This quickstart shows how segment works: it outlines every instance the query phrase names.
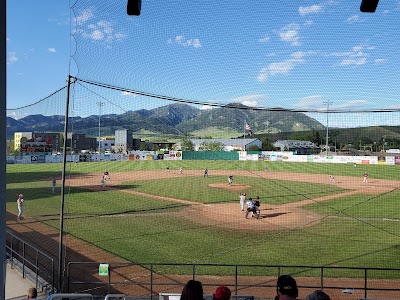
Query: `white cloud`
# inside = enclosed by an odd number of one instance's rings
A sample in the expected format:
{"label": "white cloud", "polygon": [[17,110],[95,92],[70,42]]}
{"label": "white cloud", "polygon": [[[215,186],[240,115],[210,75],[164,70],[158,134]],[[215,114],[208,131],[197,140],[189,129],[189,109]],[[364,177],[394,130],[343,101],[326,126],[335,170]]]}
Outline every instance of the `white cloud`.
{"label": "white cloud", "polygon": [[[312,95],[305,97],[301,98],[299,102],[294,106],[304,109],[312,109],[318,111],[327,111],[327,106],[326,102],[321,95]],[[334,110],[343,111],[355,109],[359,109],[363,106],[365,107],[369,102],[365,100],[352,100],[339,104],[335,104],[334,102],[330,102],[329,110]]]}
{"label": "white cloud", "polygon": [[202,105],[200,108],[200,110],[211,110],[215,108],[214,106],[206,105]]}
{"label": "white cloud", "polygon": [[172,39],[168,39],[167,42],[169,44],[175,43],[186,47],[200,48],[201,47],[201,43],[200,39],[196,38],[192,39],[186,39],[183,35],[179,35]]}
{"label": "white cloud", "polygon": [[376,59],[374,60],[375,64],[379,64],[387,62],[386,61],[386,59]]}
{"label": "white cloud", "polygon": [[294,69],[294,65],[290,60],[286,60],[281,62],[271,63],[268,68],[268,69],[271,75],[280,74],[288,74],[290,70]]}
{"label": "white cloud", "polygon": [[268,68],[262,68],[259,73],[257,77],[257,81],[262,82],[263,82],[267,81],[268,77]]}
{"label": "white cloud", "polygon": [[11,39],[7,37],[6,39],[6,43],[7,42],[11,41]]}
{"label": "white cloud", "polygon": [[16,110],[18,111],[10,111],[6,112],[7,117],[10,117],[16,120],[23,118],[29,115],[25,112],[21,112],[21,110]]}
{"label": "white cloud", "polygon": [[281,40],[289,43],[293,46],[297,46],[301,45],[300,41],[299,30],[300,29],[299,25],[295,23],[291,23],[283,27],[278,33],[279,36]]}
{"label": "white cloud", "polygon": [[82,35],[85,38],[90,39],[94,41],[103,41],[107,43],[110,43],[114,41],[122,40],[126,38],[126,34],[119,32],[114,32],[113,24],[111,22],[104,20],[93,22],[94,16],[94,12],[90,9],[84,9],[74,20],[78,26],[74,33]]}
{"label": "white cloud", "polygon": [[17,62],[18,60],[18,58],[16,52],[8,52],[7,59],[7,64],[13,64]]}
{"label": "white cloud", "polygon": [[91,9],[86,9],[82,11],[81,11],[79,15],[74,18],[74,22],[78,25],[81,25],[85,23],[89,20],[93,18],[93,13]]}
{"label": "white cloud", "polygon": [[270,37],[263,37],[258,40],[260,43],[266,43],[270,41]]}
{"label": "white cloud", "polygon": [[345,66],[352,65],[362,65],[366,63],[369,56],[369,55],[366,51],[374,50],[376,48],[375,47],[361,44],[363,45],[359,45],[352,47],[351,51],[345,52],[334,52],[330,54],[330,56],[345,57],[340,61],[339,65]]}
{"label": "white cloud", "polygon": [[358,22],[361,22],[362,21],[359,15],[352,15],[354,16],[349,16],[351,17],[347,18],[346,22],[350,24]]}
{"label": "white cloud", "polygon": [[314,109],[318,110],[323,108],[325,105],[323,104],[324,100],[323,100],[322,96],[318,95],[312,95],[310,96],[304,97],[300,99],[300,101],[294,106],[304,109]]}
{"label": "white cloud", "polygon": [[259,101],[263,101],[267,99],[267,96],[263,94],[249,94],[251,95],[246,95],[231,99],[230,103],[231,102],[240,103],[247,106],[251,107],[255,107],[257,106]]}
{"label": "white cloud", "polygon": [[313,21],[311,20],[306,20],[303,24],[304,26],[309,27],[313,25]]}
{"label": "white cloud", "polygon": [[304,16],[305,15],[317,13],[321,12],[323,7],[320,5],[314,5],[306,7],[300,6],[298,10],[300,15]]}
{"label": "white cloud", "polygon": [[56,49],[54,48],[48,48],[48,51],[52,53],[56,53]]}
{"label": "white cloud", "polygon": [[390,12],[390,10],[385,10],[384,9],[383,14],[389,14]]}
{"label": "white cloud", "polygon": [[358,109],[359,109],[363,106],[365,106],[369,103],[368,102],[367,100],[353,100],[342,104],[332,106],[332,109],[341,110]]}
{"label": "white cloud", "polygon": [[267,68],[262,68],[259,73],[257,77],[257,81],[261,82],[265,82],[268,78],[268,75],[287,74],[293,69],[295,68],[295,66],[305,61],[304,57],[308,54],[312,54],[314,52],[306,52],[298,51],[291,54],[290,58],[287,59],[283,61],[279,62],[270,63]]}
{"label": "white cloud", "polygon": [[91,39],[96,40],[100,40],[104,39],[104,35],[102,31],[98,30],[93,30],[91,33]]}
{"label": "white cloud", "polygon": [[134,97],[138,97],[139,95],[136,94],[131,92],[125,91],[121,92],[121,95],[124,96]]}

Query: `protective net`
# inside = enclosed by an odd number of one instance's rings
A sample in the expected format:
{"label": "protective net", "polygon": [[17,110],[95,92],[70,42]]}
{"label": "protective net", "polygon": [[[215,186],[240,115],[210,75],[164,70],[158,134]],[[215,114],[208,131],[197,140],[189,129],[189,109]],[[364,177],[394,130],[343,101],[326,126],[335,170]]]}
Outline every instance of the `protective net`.
{"label": "protective net", "polygon": [[[275,283],[276,268],[259,265],[284,266],[281,271],[303,278],[305,286],[316,285],[323,265],[326,280],[347,278],[336,286],[343,287],[353,278],[352,287],[360,288],[359,279],[364,277],[364,269],[343,270],[339,267],[372,268],[399,268],[399,192],[400,136],[398,98],[399,71],[395,64],[384,63],[383,54],[377,51],[379,43],[387,43],[395,56],[399,52],[398,42],[380,34],[393,21],[376,20],[376,30],[369,39],[349,49],[338,44],[336,52],[323,51],[325,45],[338,42],[328,38],[336,29],[326,27],[320,33],[324,38],[310,40],[305,31],[337,21],[345,22],[343,15],[352,15],[355,8],[335,3],[326,4],[324,17],[310,17],[294,3],[282,5],[280,1],[247,1],[144,1],[140,17],[127,17],[125,1],[78,1],[72,6],[75,50],[71,55],[79,71],[71,77],[67,137],[64,212],[63,276],[70,275],[68,290],[105,293],[106,285],[97,286],[92,282],[105,280],[98,273],[98,264],[67,264],[71,262],[95,262],[216,264],[197,267],[196,272],[205,283],[210,283],[207,292],[239,275],[242,294],[260,294],[256,286]],[[63,146],[67,90],[65,86],[48,97],[25,107],[8,109],[8,138],[10,142],[7,177],[7,205],[9,224],[17,232],[29,227],[33,233],[28,237],[57,259],[61,185],[64,154]],[[138,297],[156,292],[147,285],[148,269],[155,268],[162,291],[180,292],[182,282],[192,276],[192,266],[142,264],[142,268],[118,264],[111,278],[119,283],[116,292],[124,289]],[[390,280],[390,284],[398,284],[396,271],[368,270],[370,278]],[[20,192],[25,196],[23,219],[17,222],[16,200]],[[301,16],[295,23],[278,25],[280,17],[294,12]],[[359,68],[367,59],[372,61],[369,76]],[[357,31],[339,33],[347,38],[356,37]],[[239,270],[215,265],[242,265]],[[261,205],[254,207],[258,196]]]}

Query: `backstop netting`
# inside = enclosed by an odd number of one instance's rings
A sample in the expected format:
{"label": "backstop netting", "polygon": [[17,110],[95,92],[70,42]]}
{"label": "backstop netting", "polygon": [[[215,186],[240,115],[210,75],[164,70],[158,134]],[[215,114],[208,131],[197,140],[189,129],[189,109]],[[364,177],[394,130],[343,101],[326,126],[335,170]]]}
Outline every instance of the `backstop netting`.
{"label": "backstop netting", "polygon": [[[113,289],[142,296],[155,292],[180,292],[183,284],[193,275],[193,264],[198,264],[195,274],[204,282],[208,293],[212,293],[216,283],[230,284],[239,275],[239,294],[257,295],[257,286],[274,285],[277,272],[291,273],[310,289],[319,286],[320,267],[325,268],[323,277],[353,279],[351,287],[360,288],[367,268],[369,278],[386,280],[397,285],[398,272],[372,268],[398,268],[399,215],[400,145],[398,71],[395,62],[389,63],[378,47],[383,44],[395,55],[400,48],[391,31],[380,35],[392,20],[374,19],[376,30],[367,38],[360,26],[340,33],[347,39],[354,40],[353,47],[330,40],[329,36],[338,34],[326,24],[348,21],[355,9],[336,3],[306,7],[278,2],[240,1],[143,1],[141,16],[134,17],[126,15],[126,3],[122,1],[78,1],[71,6],[73,47],[71,57],[77,71],[69,77],[70,85],[57,90],[51,95],[24,107],[8,107],[7,225],[63,263],[61,272],[56,268],[56,276],[64,278],[62,289],[105,293],[107,285],[96,286],[96,282],[107,282],[98,272],[98,264],[79,265],[68,262],[120,263],[110,278],[118,283]],[[150,271],[155,271],[163,290],[147,286]],[[24,195],[23,218],[17,222],[17,196]],[[60,214],[63,218],[62,257],[58,257],[59,246]],[[293,22],[284,24],[278,20],[292,14]],[[69,118],[65,119],[67,98]],[[260,207],[252,208],[259,197]],[[319,32],[312,38],[308,31]],[[129,264],[139,262],[143,268]]]}

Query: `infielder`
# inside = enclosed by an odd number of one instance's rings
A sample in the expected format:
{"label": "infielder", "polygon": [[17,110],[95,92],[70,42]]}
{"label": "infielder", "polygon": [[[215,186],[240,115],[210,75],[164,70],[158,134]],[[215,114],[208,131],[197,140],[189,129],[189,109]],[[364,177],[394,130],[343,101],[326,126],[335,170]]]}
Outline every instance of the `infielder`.
{"label": "infielder", "polygon": [[240,196],[240,204],[241,212],[245,211],[244,210],[244,207],[246,199],[246,193],[242,193]]}
{"label": "infielder", "polygon": [[231,174],[228,178],[228,186],[230,186],[233,182],[233,177]]}
{"label": "infielder", "polygon": [[23,204],[24,200],[23,198],[23,194],[19,194],[18,197],[17,202],[18,208],[18,212],[17,221],[18,221],[22,218],[23,208]]}
{"label": "infielder", "polygon": [[364,176],[363,180],[363,183],[368,183],[368,176],[367,172],[364,172],[363,178]]}

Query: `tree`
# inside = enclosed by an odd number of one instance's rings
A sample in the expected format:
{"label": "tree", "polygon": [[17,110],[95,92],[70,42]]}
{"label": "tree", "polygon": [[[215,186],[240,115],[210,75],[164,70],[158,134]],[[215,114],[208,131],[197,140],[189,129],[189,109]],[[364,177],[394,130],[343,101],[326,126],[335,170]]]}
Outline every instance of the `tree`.
{"label": "tree", "polygon": [[318,131],[313,128],[311,131],[310,137],[310,141],[317,145],[319,145],[320,138],[320,134],[319,131]]}
{"label": "tree", "polygon": [[254,145],[251,145],[248,149],[248,151],[260,151],[261,150],[258,146]]}
{"label": "tree", "polygon": [[211,142],[208,144],[209,150],[210,151],[222,151],[224,147],[224,145],[222,143],[218,142]]}
{"label": "tree", "polygon": [[222,143],[218,142],[202,142],[199,147],[199,150],[202,151],[222,151],[224,147],[224,145]]}
{"label": "tree", "polygon": [[275,148],[270,140],[266,137],[261,137],[263,138],[260,138],[261,143],[262,141],[262,150],[267,151],[271,151],[275,149],[273,148]]}
{"label": "tree", "polygon": [[205,142],[202,142],[199,146],[199,151],[208,151],[209,149],[209,143]]}
{"label": "tree", "polygon": [[194,145],[190,139],[189,140],[188,136],[186,136],[182,139],[181,144],[181,150],[184,151],[193,151],[194,149]]}

